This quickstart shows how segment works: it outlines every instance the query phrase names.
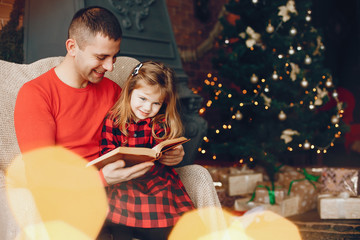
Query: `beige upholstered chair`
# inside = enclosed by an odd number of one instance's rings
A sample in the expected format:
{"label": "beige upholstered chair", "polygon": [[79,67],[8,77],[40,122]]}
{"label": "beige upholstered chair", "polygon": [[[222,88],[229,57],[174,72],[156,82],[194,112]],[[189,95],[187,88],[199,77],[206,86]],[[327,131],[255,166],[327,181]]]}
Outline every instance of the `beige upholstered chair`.
{"label": "beige upholstered chair", "polygon": [[[10,240],[14,239],[18,231],[17,225],[8,206],[5,188],[5,173],[7,168],[15,157],[20,154],[19,148],[17,142],[14,127],[14,121],[13,116],[16,97],[19,89],[24,83],[33,79],[61,62],[64,57],[50,57],[35,62],[31,64],[16,64],[0,60],[0,121],[1,125],[0,140],[0,239],[5,240]],[[207,170],[201,166],[197,165],[190,165],[178,168],[176,168],[192,200],[197,208],[212,206],[221,207],[210,176]],[[136,59],[125,57],[118,57],[115,66],[114,71],[107,73],[107,77],[115,81],[121,86],[133,68],[138,62]],[[24,217],[33,213],[25,206],[32,203],[23,200]]]}

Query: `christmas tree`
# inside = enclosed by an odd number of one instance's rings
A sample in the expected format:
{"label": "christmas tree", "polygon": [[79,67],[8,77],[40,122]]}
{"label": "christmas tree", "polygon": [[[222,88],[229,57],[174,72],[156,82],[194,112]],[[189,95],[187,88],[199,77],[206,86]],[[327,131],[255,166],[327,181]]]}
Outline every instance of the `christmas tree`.
{"label": "christmas tree", "polygon": [[[200,150],[205,156],[220,161],[228,160],[245,164],[260,164],[266,167],[271,176],[276,170],[279,164],[286,162],[286,158],[299,152],[310,151],[323,154],[341,138],[347,127],[341,119],[344,106],[338,99],[335,83],[330,71],[324,65],[324,47],[321,30],[314,28],[312,12],[312,0],[295,1],[291,0],[231,0],[225,5],[226,13],[220,20],[223,29],[217,43],[217,57],[212,60],[219,76],[209,74],[202,91],[207,92],[206,106],[200,110],[209,123],[208,133]],[[334,108],[327,106],[329,99],[335,100]]]}

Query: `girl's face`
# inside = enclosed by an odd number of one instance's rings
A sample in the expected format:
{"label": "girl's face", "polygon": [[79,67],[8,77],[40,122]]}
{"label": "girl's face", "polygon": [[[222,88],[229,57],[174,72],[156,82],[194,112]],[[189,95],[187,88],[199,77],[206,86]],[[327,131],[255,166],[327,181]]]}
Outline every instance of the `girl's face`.
{"label": "girl's face", "polygon": [[132,91],[130,103],[131,109],[136,117],[136,121],[142,120],[148,118],[154,117],[160,110],[163,103],[164,98],[161,93],[159,86],[151,86],[143,83],[139,85],[141,86]]}

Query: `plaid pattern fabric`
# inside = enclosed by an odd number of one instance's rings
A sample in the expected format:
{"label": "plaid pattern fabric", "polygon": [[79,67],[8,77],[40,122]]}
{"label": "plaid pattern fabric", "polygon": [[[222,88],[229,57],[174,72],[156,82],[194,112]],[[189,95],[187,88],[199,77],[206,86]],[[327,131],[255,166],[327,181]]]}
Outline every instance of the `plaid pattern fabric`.
{"label": "plaid pattern fabric", "polygon": [[[159,228],[173,226],[183,213],[195,209],[176,171],[171,167],[163,165],[156,161],[151,170],[141,177],[132,180],[107,187],[107,191],[110,209],[108,214],[107,219],[113,223],[122,224],[133,227],[150,228]],[[144,147],[153,147],[158,143],[151,135],[151,130],[152,124],[150,118],[131,124],[128,129],[128,137],[124,136],[117,127],[114,127],[114,122],[106,117],[102,131],[101,155],[119,146]],[[158,136],[164,135],[164,131],[160,126],[156,126],[155,131]]]}

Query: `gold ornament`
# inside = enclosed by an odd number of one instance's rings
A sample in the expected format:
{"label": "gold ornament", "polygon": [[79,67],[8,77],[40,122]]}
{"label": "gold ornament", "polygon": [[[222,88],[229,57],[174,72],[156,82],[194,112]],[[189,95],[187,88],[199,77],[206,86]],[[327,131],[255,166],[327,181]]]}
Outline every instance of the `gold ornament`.
{"label": "gold ornament", "polygon": [[304,142],[303,147],[305,150],[309,150],[311,146],[311,144],[307,141],[309,140],[305,140],[305,144]]}
{"label": "gold ornament", "polygon": [[307,88],[308,86],[308,82],[305,77],[304,77],[301,82],[301,85],[303,88]]}
{"label": "gold ornament", "polygon": [[333,84],[332,81],[331,76],[330,79],[329,77],[325,83],[326,87],[330,88],[328,87],[332,87]]}
{"label": "gold ornament", "polygon": [[312,110],[315,108],[315,107],[313,102],[311,101],[310,100],[309,109]]}
{"label": "gold ornament", "polygon": [[264,92],[269,92],[270,90],[268,85],[266,85],[264,89]]}
{"label": "gold ornament", "polygon": [[308,55],[306,55],[304,62],[306,65],[310,65],[312,62],[312,60],[310,56]]}
{"label": "gold ornament", "polygon": [[277,80],[279,76],[278,75],[276,71],[274,71],[272,76],[273,80]]}
{"label": "gold ornament", "polygon": [[266,32],[270,34],[274,32],[274,26],[272,26],[270,20],[269,23],[266,28]]}
{"label": "gold ornament", "polygon": [[254,73],[253,73],[250,79],[251,83],[256,84],[258,82],[258,78],[256,74]]}
{"label": "gold ornament", "polygon": [[334,124],[338,124],[339,122],[339,117],[335,115],[333,117],[332,115],[331,122]]}
{"label": "gold ornament", "polygon": [[290,46],[289,51],[288,51],[290,55],[293,55],[295,52],[294,48],[292,47],[294,46]]}
{"label": "gold ornament", "polygon": [[294,27],[293,26],[290,30],[290,34],[291,36],[295,36],[297,33],[297,29]]}
{"label": "gold ornament", "polygon": [[286,116],[287,117],[283,110],[281,110],[278,116],[279,120],[282,121],[286,120]]}
{"label": "gold ornament", "polygon": [[236,120],[241,120],[243,117],[242,113],[238,110],[237,111],[235,115]]}

